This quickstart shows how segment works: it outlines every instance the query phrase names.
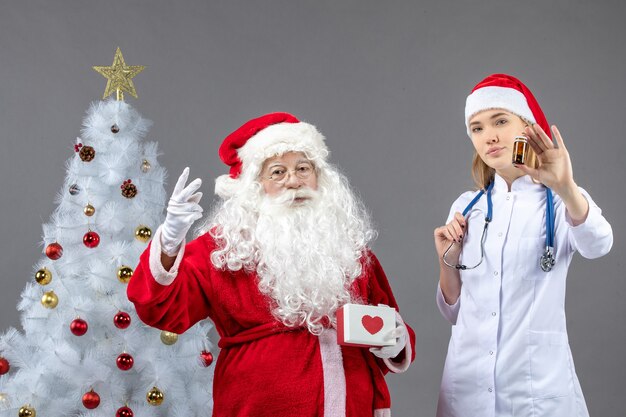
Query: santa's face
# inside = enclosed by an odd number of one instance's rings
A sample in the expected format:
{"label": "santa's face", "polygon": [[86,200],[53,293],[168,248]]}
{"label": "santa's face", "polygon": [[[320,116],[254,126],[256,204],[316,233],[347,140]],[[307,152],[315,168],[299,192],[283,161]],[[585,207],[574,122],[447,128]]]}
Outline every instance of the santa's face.
{"label": "santa's face", "polygon": [[296,192],[296,196],[292,199],[291,204],[300,204],[305,203],[311,198],[302,192],[303,195],[298,195],[298,190],[305,189],[317,190],[317,175],[314,164],[307,158],[303,152],[287,152],[285,154],[268,158],[264,163],[261,170],[260,179],[265,194],[271,197],[278,197],[287,191]]}

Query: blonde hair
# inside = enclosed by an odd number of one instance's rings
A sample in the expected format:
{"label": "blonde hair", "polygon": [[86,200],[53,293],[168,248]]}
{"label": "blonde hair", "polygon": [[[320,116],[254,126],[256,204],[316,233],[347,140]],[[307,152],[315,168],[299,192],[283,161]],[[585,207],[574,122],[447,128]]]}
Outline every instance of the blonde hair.
{"label": "blonde hair", "polygon": [[[494,180],[495,174],[495,170],[487,165],[480,157],[474,149],[471,172],[473,179],[477,189],[486,189],[489,184]],[[536,169],[541,165],[535,153],[529,144],[527,151],[525,164]],[[532,125],[532,122],[518,115],[522,121],[528,125]]]}

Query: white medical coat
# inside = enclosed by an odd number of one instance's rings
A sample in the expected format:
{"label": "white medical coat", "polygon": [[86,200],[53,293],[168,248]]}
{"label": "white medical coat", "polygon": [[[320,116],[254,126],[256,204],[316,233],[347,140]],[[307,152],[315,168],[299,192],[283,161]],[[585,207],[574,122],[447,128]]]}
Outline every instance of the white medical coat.
{"label": "white medical coat", "polygon": [[[546,195],[544,186],[533,182],[528,175],[514,180],[510,193],[505,181],[497,175],[492,193],[493,218],[489,226],[485,242],[485,255],[482,263],[477,269],[460,271],[462,283],[460,297],[454,305],[447,305],[439,287],[436,298],[441,314],[453,325],[440,390],[437,417],[588,417],[588,411],[575,371],[567,335],[564,307],[567,271],[573,255],[577,250],[584,258],[597,258],[609,252],[613,240],[611,227],[586,191],[581,191],[589,203],[589,212],[584,224],[572,226],[561,199],[555,193],[555,242],[556,264],[548,274],[540,269],[539,260],[545,248]],[[487,206],[487,198],[483,195],[468,215],[468,231],[463,246],[460,263],[472,266],[480,260],[480,242]],[[477,192],[465,192],[453,203],[448,219],[448,223],[456,211],[462,212]]]}

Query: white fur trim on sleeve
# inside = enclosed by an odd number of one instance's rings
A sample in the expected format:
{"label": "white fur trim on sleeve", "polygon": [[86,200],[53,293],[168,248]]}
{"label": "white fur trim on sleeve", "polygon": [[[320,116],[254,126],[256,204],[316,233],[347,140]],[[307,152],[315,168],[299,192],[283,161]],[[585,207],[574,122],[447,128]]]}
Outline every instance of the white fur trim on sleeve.
{"label": "white fur trim on sleeve", "polygon": [[165,270],[161,262],[161,255],[162,251],[161,244],[161,226],[159,226],[151,242],[149,257],[149,261],[150,271],[155,280],[160,284],[166,286],[171,284],[177,276],[178,270],[184,254],[186,242],[184,239],[181,244],[180,249],[177,255],[174,263],[172,267],[169,271]]}
{"label": "white fur trim on sleeve", "polygon": [[513,88],[503,87],[491,86],[477,89],[467,97],[465,109],[465,122],[468,134],[471,135],[469,124],[470,119],[479,112],[490,109],[504,109],[520,116],[534,123],[536,122],[535,118],[529,106],[525,96],[519,91]]}
{"label": "white fur trim on sleeve", "polygon": [[405,353],[403,361],[399,363],[387,358],[383,358],[383,362],[385,363],[389,370],[395,373],[402,373],[406,371],[409,367],[411,363],[412,353],[412,349],[410,337],[406,325],[398,312],[396,312],[396,320],[399,325],[403,326],[405,333],[406,331],[405,344],[404,349]]}
{"label": "white fur trim on sleeve", "polygon": [[384,408],[386,409],[378,409],[374,410],[374,417],[391,417],[391,410],[388,408]]}

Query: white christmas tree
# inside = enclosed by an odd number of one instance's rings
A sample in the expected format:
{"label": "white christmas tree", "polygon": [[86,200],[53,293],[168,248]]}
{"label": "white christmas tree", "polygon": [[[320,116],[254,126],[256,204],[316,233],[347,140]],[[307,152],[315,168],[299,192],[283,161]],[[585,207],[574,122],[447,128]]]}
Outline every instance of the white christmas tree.
{"label": "white christmas tree", "polygon": [[143,325],[126,296],[126,286],[156,227],[162,222],[166,196],[164,185],[166,173],[157,161],[158,151],[156,142],[142,142],[151,124],[123,100],[123,90],[137,96],[130,79],[144,67],[127,67],[118,48],[112,67],[93,67],[110,79],[105,94],[116,92],[118,100],[106,100],[93,103],[84,120],[81,136],[74,146],[75,155],[68,161],[65,182],[57,198],[58,205],[49,222],[43,225],[45,256],[34,266],[34,280],[26,285],[19,303],[23,332],[11,328],[0,339],[0,416],[35,417],[89,416],[124,417],[163,416],[174,417],[207,416],[211,414],[212,398],[212,347],[207,337],[211,327],[208,321],[201,322],[182,335],[165,332]]}

